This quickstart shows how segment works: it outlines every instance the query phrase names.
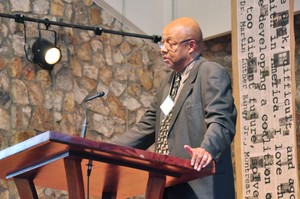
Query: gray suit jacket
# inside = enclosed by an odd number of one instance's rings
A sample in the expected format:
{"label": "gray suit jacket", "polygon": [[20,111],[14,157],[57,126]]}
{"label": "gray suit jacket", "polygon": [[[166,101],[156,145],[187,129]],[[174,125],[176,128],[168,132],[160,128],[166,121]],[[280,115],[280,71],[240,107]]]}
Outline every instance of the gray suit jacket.
{"label": "gray suit jacket", "polygon": [[[196,195],[196,198],[211,199],[234,199],[234,183],[232,166],[230,145],[233,139],[235,132],[236,115],[237,115],[232,94],[231,80],[229,74],[218,64],[207,61],[201,56],[196,62],[178,97],[174,109],[171,121],[168,139],[168,144],[170,155],[187,159],[191,158],[183,146],[186,144],[192,147],[201,147],[206,149],[213,157],[216,164],[216,173],[215,175],[191,181],[187,183]],[[131,129],[120,137],[116,142],[118,144],[142,149],[146,149],[154,143],[158,137],[160,124],[163,114],[159,107],[167,96],[171,85],[174,72],[171,72],[162,82],[157,92],[156,97],[151,105],[139,122]],[[173,195],[178,197],[182,190],[178,189],[176,194],[176,188],[172,189]],[[184,198],[193,198],[189,193],[185,193]]]}

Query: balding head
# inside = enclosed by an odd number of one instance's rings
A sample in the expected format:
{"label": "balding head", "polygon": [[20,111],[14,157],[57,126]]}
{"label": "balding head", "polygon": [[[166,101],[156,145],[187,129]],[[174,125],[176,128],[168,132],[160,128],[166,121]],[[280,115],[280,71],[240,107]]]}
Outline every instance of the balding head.
{"label": "balding head", "polygon": [[163,31],[162,38],[160,45],[161,49],[160,50],[163,57],[165,65],[170,68],[179,72],[183,71],[191,62],[201,55],[202,37],[202,32],[198,23],[194,19],[186,17],[182,17],[184,18],[179,18],[173,21],[166,25]]}
{"label": "balding head", "polygon": [[172,35],[175,37],[179,38],[180,40],[189,39],[194,39],[200,43],[201,45],[203,38],[203,37],[201,29],[199,25],[194,19],[186,17],[184,17],[176,19],[168,24],[164,29],[163,34],[164,36],[168,35]]}

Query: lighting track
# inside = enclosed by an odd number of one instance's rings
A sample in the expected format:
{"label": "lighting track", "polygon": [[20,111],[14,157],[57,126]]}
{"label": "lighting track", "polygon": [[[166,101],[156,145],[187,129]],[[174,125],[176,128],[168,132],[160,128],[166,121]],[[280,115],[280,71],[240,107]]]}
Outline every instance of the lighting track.
{"label": "lighting track", "polygon": [[0,13],[0,17],[8,18],[13,19],[18,23],[23,23],[26,21],[32,22],[45,24],[46,27],[50,27],[48,26],[53,25],[71,28],[85,30],[89,31],[93,31],[95,35],[102,35],[102,33],[107,33],[119,35],[124,36],[134,37],[146,39],[149,39],[156,43],[161,40],[161,37],[157,35],[152,35],[154,36],[139,34],[126,32],[113,30],[105,29],[101,27],[89,26],[85,26],[76,24],[53,21],[52,21],[46,18],[47,19],[40,19],[28,17],[24,16],[26,15],[18,14],[14,15],[2,13]]}

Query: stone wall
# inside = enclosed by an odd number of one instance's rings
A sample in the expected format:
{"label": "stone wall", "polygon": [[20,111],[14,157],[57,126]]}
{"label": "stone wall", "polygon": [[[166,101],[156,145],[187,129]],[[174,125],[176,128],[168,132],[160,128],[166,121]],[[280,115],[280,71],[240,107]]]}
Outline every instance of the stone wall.
{"label": "stone wall", "polygon": [[[0,18],[0,114],[0,150],[8,147],[34,136],[43,131],[50,130],[79,136],[84,118],[85,112],[82,103],[84,99],[101,91],[106,93],[104,97],[87,104],[89,111],[89,126],[86,138],[102,141],[107,141],[124,132],[138,121],[144,111],[151,101],[161,79],[166,71],[163,67],[159,52],[145,41],[139,38],[127,37],[103,33],[100,37],[90,31],[54,26],[49,27],[57,32],[57,43],[62,51],[62,60],[56,65],[52,71],[43,70],[38,66],[30,62],[32,54],[30,50],[32,44],[38,36],[38,24],[26,22],[26,27],[22,24],[17,23],[12,19]],[[108,29],[131,32],[108,13],[89,0],[8,0],[0,2],[0,12],[8,14],[23,14],[28,17],[38,18],[90,26],[98,26]],[[223,65],[231,73],[231,39],[228,35],[215,39],[206,41],[204,56]],[[13,181],[0,180],[0,198],[7,199],[19,198]],[[67,192],[38,187],[39,198],[67,198]],[[298,69],[300,65],[300,30],[296,28],[297,32],[296,62],[297,92],[297,113],[299,109],[299,82],[300,78]],[[48,31],[42,30],[42,36],[53,39]],[[300,17],[297,17],[296,26],[300,27]],[[25,57],[24,44],[26,47],[29,60]],[[44,24],[40,24],[40,29],[45,29]],[[26,42],[25,44],[24,32],[26,32]],[[300,114],[297,114],[297,119],[300,120]]]}
{"label": "stone wall", "polygon": [[[62,51],[62,60],[56,65],[52,71],[47,71],[32,63],[31,46],[39,34],[37,23],[25,22],[26,28],[23,24],[17,23],[12,19],[0,18],[0,90],[0,149],[6,148],[47,130],[65,133],[79,136],[85,116],[85,110],[82,104],[83,100],[102,91],[106,93],[103,98],[86,103],[89,111],[89,126],[86,138],[103,141],[108,140],[122,133],[136,122],[150,102],[164,72],[161,66],[162,61],[158,51],[142,39],[103,33],[100,37],[90,31],[61,27],[52,25],[49,29],[57,32],[57,43]],[[23,14],[27,17],[37,18],[88,26],[101,27],[105,29],[130,32],[126,27],[90,0],[9,0],[0,2],[0,12],[8,14]],[[0,198],[18,198],[14,184],[10,181],[0,180]],[[46,189],[38,189],[41,198],[64,198],[67,193]],[[53,33],[43,30],[47,27],[40,23],[41,35],[53,41]],[[24,44],[26,47],[29,60],[25,57]],[[26,44],[24,36],[26,31]]]}

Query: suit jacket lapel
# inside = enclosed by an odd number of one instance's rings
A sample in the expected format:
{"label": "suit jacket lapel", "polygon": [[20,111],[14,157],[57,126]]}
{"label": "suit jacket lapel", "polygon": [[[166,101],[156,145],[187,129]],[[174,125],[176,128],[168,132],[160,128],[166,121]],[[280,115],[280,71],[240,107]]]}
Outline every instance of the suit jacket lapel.
{"label": "suit jacket lapel", "polygon": [[187,79],[179,95],[173,110],[173,114],[171,119],[170,121],[170,125],[169,132],[173,127],[174,123],[178,115],[180,110],[182,107],[184,102],[193,88],[193,85],[197,77],[198,73],[198,69],[200,66],[205,60],[205,58],[201,57],[196,61],[196,62]]}

